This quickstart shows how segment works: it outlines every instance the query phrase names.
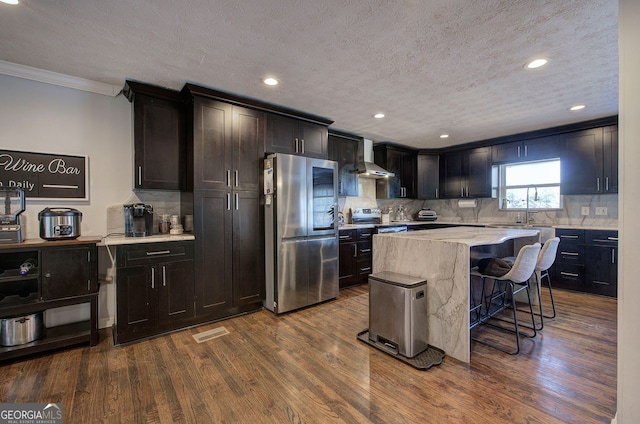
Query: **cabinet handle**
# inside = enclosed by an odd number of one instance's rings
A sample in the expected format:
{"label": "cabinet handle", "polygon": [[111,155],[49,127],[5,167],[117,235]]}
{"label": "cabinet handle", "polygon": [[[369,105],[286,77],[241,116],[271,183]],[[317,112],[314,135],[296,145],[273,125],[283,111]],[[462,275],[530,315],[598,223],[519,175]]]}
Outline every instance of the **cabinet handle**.
{"label": "cabinet handle", "polygon": [[297,138],[293,139],[295,140],[295,153],[299,153],[299,139]]}
{"label": "cabinet handle", "polygon": [[238,187],[239,174],[238,170],[235,170],[234,173],[234,181],[235,179],[234,183],[235,187]]}
{"label": "cabinet handle", "polygon": [[305,143],[304,139],[301,139],[301,153],[304,154],[305,152]]}
{"label": "cabinet handle", "polygon": [[596,280],[591,281],[595,284],[602,285],[610,285],[610,283]]}
{"label": "cabinet handle", "polygon": [[435,197],[436,199],[439,198],[438,193],[438,188],[436,188],[435,191]]}
{"label": "cabinet handle", "polygon": [[524,147],[524,156],[527,157],[528,155],[528,147],[526,144]]}
{"label": "cabinet handle", "polygon": [[163,287],[166,287],[166,267],[164,264],[162,267],[162,271]]}
{"label": "cabinet handle", "polygon": [[561,252],[562,255],[569,256],[579,256],[579,253],[573,252]]}
{"label": "cabinet handle", "polygon": [[609,176],[605,177],[605,190],[608,191],[609,191],[610,187],[609,189],[609,177],[607,177]]}
{"label": "cabinet handle", "polygon": [[172,252],[169,250],[162,250],[164,251],[160,251],[146,252],[146,255],[149,256],[160,255],[169,254]]}
{"label": "cabinet handle", "polygon": [[617,263],[615,261],[615,249],[612,249],[611,252],[611,263],[613,264]]}
{"label": "cabinet handle", "polygon": [[227,187],[231,187],[231,171],[229,170],[226,171]]}
{"label": "cabinet handle", "polygon": [[464,188],[465,187],[461,186],[461,196],[459,197],[464,197]]}
{"label": "cabinet handle", "polygon": [[87,291],[90,292],[91,290],[91,280],[88,280],[87,283]]}
{"label": "cabinet handle", "polygon": [[347,240],[351,238],[351,236],[349,235],[342,235],[344,236],[339,236],[339,239],[342,240]]}
{"label": "cabinet handle", "polygon": [[373,235],[370,233],[362,233],[364,234],[360,234],[360,238],[369,238]]}
{"label": "cabinet handle", "polygon": [[363,267],[365,268],[361,268],[361,272],[371,272],[371,267]]}
{"label": "cabinet handle", "polygon": [[466,197],[469,197],[469,186],[466,186]]}
{"label": "cabinet handle", "polygon": [[354,258],[357,257],[357,247],[354,243],[353,248],[353,256]]}
{"label": "cabinet handle", "polygon": [[239,210],[239,194],[237,193],[235,193],[235,210]]}
{"label": "cabinet handle", "polygon": [[578,236],[576,235],[560,235],[560,238],[574,239],[578,239]]}
{"label": "cabinet handle", "polygon": [[142,175],[142,167],[140,166],[138,166],[138,185],[142,185],[142,181],[141,183],[142,177],[141,177]]}
{"label": "cabinet handle", "polygon": [[573,273],[563,272],[559,273],[564,276],[573,277],[579,277],[579,274]]}
{"label": "cabinet handle", "polygon": [[363,249],[362,248],[361,253],[365,254],[363,253],[367,253],[371,252],[371,249],[370,248],[368,249]]}
{"label": "cabinet handle", "polygon": [[614,241],[618,241],[618,237],[607,237],[607,240]]}
{"label": "cabinet handle", "polygon": [[155,268],[151,268],[152,275],[151,282],[151,288],[154,289],[155,287]]}
{"label": "cabinet handle", "polygon": [[598,177],[596,178],[597,182],[597,192],[600,192],[600,178]]}
{"label": "cabinet handle", "polygon": [[90,262],[91,262],[91,251],[87,251],[87,261]]}
{"label": "cabinet handle", "polygon": [[231,197],[230,193],[227,193],[227,210],[231,210]]}
{"label": "cabinet handle", "polygon": [[605,240],[606,239],[593,239],[593,242],[603,242],[605,243],[611,241],[617,241],[617,239],[614,240],[610,237]]}
{"label": "cabinet handle", "polygon": [[521,148],[519,145],[517,148],[517,157],[520,158],[521,154]]}

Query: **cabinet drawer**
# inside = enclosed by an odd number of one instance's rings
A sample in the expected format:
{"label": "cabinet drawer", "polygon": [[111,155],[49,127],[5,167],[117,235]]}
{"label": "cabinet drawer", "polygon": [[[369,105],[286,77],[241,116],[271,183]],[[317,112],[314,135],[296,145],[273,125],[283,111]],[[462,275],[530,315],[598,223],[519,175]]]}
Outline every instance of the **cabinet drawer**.
{"label": "cabinet drawer", "polygon": [[561,243],[565,242],[574,243],[579,243],[581,244],[585,242],[585,230],[577,229],[555,229],[555,235],[560,238]]}
{"label": "cabinet drawer", "polygon": [[362,259],[357,261],[357,274],[359,278],[364,278],[370,274],[371,274],[372,270],[372,266],[371,259]]}
{"label": "cabinet drawer", "polygon": [[371,258],[372,252],[372,245],[371,241],[368,241],[364,242],[358,242],[358,257],[361,258],[368,257],[366,258]]}
{"label": "cabinet drawer", "polygon": [[586,282],[586,290],[591,293],[607,296],[613,297],[617,297],[617,282],[610,282],[594,280]]}
{"label": "cabinet drawer", "polygon": [[588,244],[592,244],[612,246],[618,246],[618,231],[612,230],[586,230],[586,239]]}
{"label": "cabinet drawer", "polygon": [[553,284],[560,287],[584,291],[584,267],[580,265],[561,264],[557,264],[552,267],[552,278]]}
{"label": "cabinet drawer", "polygon": [[358,229],[357,232],[357,241],[360,242],[370,242],[374,233],[374,229],[373,228],[369,228],[367,229]]}
{"label": "cabinet drawer", "polygon": [[194,242],[190,241],[183,241],[181,242],[147,243],[117,246],[117,267],[127,267],[183,260],[193,259]]}
{"label": "cabinet drawer", "polygon": [[354,241],[356,237],[356,230],[340,230],[339,233],[339,242],[342,243],[346,243]]}
{"label": "cabinet drawer", "polygon": [[556,262],[561,263],[579,265],[583,265],[585,256],[585,246],[572,243],[567,243],[561,242],[558,247],[556,258]]}

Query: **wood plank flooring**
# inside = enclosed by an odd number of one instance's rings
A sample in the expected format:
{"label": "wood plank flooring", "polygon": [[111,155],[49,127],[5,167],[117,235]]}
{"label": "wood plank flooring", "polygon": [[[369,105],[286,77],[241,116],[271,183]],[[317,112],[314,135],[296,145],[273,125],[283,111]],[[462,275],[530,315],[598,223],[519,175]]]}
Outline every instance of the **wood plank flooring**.
{"label": "wood plank flooring", "polygon": [[[472,344],[472,362],[466,365],[447,356],[441,365],[421,372],[357,340],[355,334],[368,327],[368,289],[366,285],[340,291],[340,299],[277,317],[266,310],[120,347],[113,347],[110,333],[103,329],[99,345],[92,348],[82,346],[0,365],[0,402],[62,402],[67,423],[493,423],[609,423],[616,410],[616,299],[555,290],[558,318],[548,322],[535,340],[523,339],[521,355],[511,356],[477,343]],[[224,325],[230,333],[198,345],[191,335]],[[487,334],[481,336],[503,338],[505,333]]]}

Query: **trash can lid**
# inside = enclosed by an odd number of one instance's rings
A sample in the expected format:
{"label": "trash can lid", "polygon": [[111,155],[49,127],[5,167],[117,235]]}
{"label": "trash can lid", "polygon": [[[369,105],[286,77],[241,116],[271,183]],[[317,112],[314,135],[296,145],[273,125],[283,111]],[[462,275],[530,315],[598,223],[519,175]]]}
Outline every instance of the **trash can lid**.
{"label": "trash can lid", "polygon": [[383,271],[372,274],[370,274],[368,278],[384,283],[386,283],[403,287],[412,287],[423,284],[427,284],[427,280],[421,277],[415,277],[393,272],[387,271]]}

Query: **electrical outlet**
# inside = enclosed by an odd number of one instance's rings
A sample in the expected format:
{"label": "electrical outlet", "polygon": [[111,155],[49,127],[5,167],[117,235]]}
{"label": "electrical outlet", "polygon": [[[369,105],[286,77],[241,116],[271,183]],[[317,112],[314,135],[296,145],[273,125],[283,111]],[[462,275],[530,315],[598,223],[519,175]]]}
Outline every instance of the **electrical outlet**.
{"label": "electrical outlet", "polygon": [[596,215],[602,216],[606,216],[608,211],[608,208],[606,207],[596,207],[595,212]]}
{"label": "electrical outlet", "polygon": [[581,209],[581,215],[586,216],[588,216],[590,213],[590,208],[587,206],[583,206]]}

